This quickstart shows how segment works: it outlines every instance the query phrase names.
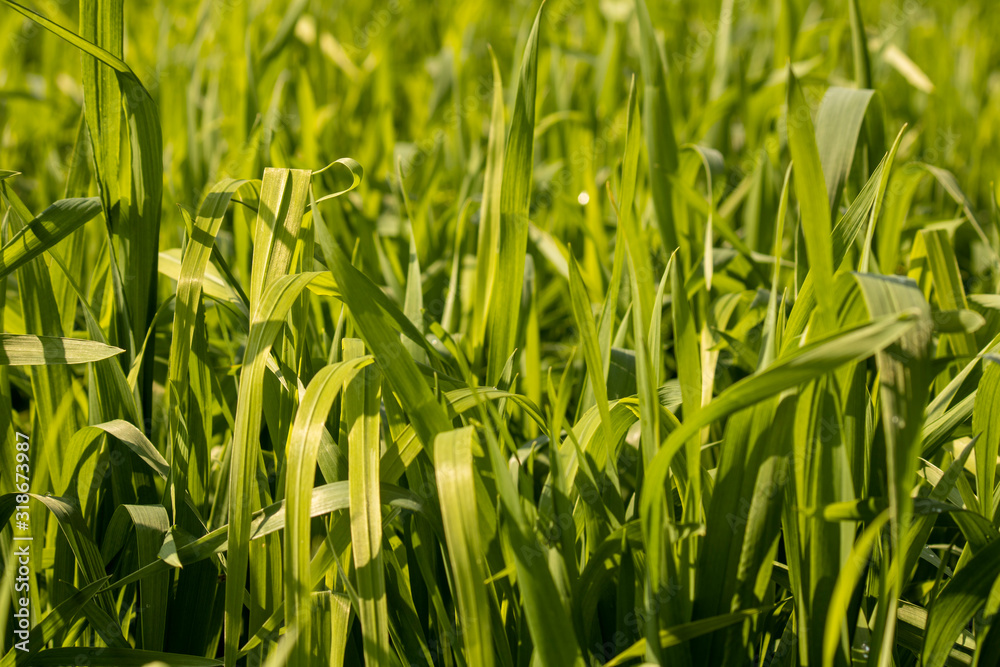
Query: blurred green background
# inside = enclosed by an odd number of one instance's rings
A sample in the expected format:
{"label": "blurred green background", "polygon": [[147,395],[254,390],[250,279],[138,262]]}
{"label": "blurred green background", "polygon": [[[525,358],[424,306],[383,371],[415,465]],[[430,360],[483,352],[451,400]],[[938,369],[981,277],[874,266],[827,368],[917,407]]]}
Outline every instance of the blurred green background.
{"label": "blurred green background", "polygon": [[[539,3],[531,2],[265,2],[210,0],[203,2],[126,3],[126,59],[159,103],[164,136],[165,200],[196,204],[204,190],[223,174],[258,176],[262,162],[315,169],[343,154],[358,159],[371,177],[365,188],[382,189],[398,155],[413,162],[408,178],[417,194],[432,180],[441,181],[432,208],[453,206],[469,168],[481,155],[488,118],[491,75],[487,48],[495,50],[511,95],[522,44]],[[746,167],[778,126],[783,89],[778,76],[790,56],[816,103],[826,85],[851,85],[853,74],[846,2],[729,0],[725,2],[651,2],[652,22],[662,31],[678,142],[706,143],[722,152],[731,171]],[[872,79],[888,107],[890,135],[904,122],[912,126],[899,152],[902,159],[920,159],[954,171],[975,205],[987,208],[1000,154],[1000,19],[991,2],[903,1],[861,3],[872,53]],[[629,76],[638,71],[638,30],[629,1],[550,0],[542,20],[538,103],[541,123],[563,124],[546,134],[536,150],[536,195],[542,208],[558,207],[563,199],[575,200],[584,170],[571,153],[593,143],[595,173],[619,160]],[[83,100],[79,52],[9,9],[0,13],[0,165],[25,173],[18,185],[29,203],[43,206],[57,197],[70,158]],[[65,26],[77,26],[75,2],[34,2],[34,8]],[[247,161],[248,138],[256,124],[274,136]],[[550,198],[542,196],[556,176],[573,181]],[[380,200],[360,194],[373,215]],[[729,32],[729,49],[720,51],[720,33]]]}

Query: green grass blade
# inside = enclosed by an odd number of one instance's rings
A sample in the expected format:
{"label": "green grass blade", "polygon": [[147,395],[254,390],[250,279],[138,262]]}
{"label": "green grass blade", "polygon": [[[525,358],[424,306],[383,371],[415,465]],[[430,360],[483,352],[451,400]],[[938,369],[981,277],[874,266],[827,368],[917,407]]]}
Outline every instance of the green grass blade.
{"label": "green grass blade", "polygon": [[773,254],[775,261],[768,301],[768,306],[762,332],[762,342],[757,366],[757,370],[763,370],[773,362],[781,348],[781,342],[778,329],[778,312],[779,300],[778,293],[780,288],[782,244],[787,211],[791,166],[786,170],[779,200],[779,204],[775,224]]}
{"label": "green grass blade", "polygon": [[477,510],[472,447],[476,439],[474,428],[468,427],[438,435],[435,441],[435,472],[446,540],[456,593],[463,642],[470,667],[490,667],[494,664],[490,616],[485,585],[486,573],[483,548],[480,543],[479,515]]}
{"label": "green grass blade", "polygon": [[860,579],[864,576],[871,552],[880,533],[889,520],[889,512],[883,512],[873,521],[866,526],[864,531],[851,549],[851,554],[844,569],[839,573],[830,604],[831,613],[827,614],[825,631],[823,641],[823,665],[829,667],[836,664],[835,658],[839,646],[845,653],[850,654],[847,638],[848,628],[844,626],[845,621],[849,623],[852,619],[848,615],[850,600]]}
{"label": "green grass blade", "polygon": [[214,244],[230,200],[246,181],[228,179],[217,184],[206,198],[193,225],[177,279],[177,291],[168,360],[167,389],[166,396],[172,401],[176,398],[180,402],[168,408],[170,421],[169,437],[172,469],[170,488],[171,507],[177,512],[178,497],[182,498],[187,491],[188,447],[181,436],[179,423],[182,413],[187,420],[191,416],[186,409],[189,385],[189,366],[195,335],[196,318],[201,302],[202,286]]}
{"label": "green grass blade", "polygon": [[788,79],[787,102],[787,118],[788,140],[794,166],[794,184],[801,215],[801,225],[805,240],[810,272],[814,275],[819,312],[828,324],[833,322],[835,305],[832,301],[834,270],[829,200],[810,110],[806,102],[801,89],[789,64],[787,71]]}
{"label": "green grass blade", "polygon": [[977,494],[980,500],[981,512],[988,520],[995,520],[994,509],[995,484],[997,455],[1000,448],[1000,363],[987,363],[977,390],[972,422],[973,433],[979,435],[975,448]]}
{"label": "green grass blade", "polygon": [[[936,303],[940,311],[968,310],[968,304],[954,248],[945,230],[941,229],[925,230],[919,232],[926,249],[927,267]],[[975,337],[970,333],[961,331],[942,336],[942,343],[946,343],[951,352],[963,358],[973,357],[977,351]]]}
{"label": "green grass blade", "polygon": [[[168,536],[159,553],[159,560],[114,582],[111,587],[116,588],[130,584],[173,567],[185,567],[229,550],[228,526],[222,526],[195,540],[181,544]],[[335,512],[347,510],[349,505],[349,491],[347,480],[328,484],[314,488],[308,516],[314,518]],[[286,524],[285,503],[281,501],[255,512],[251,516],[249,539],[254,540],[265,537],[285,528]],[[393,508],[419,513],[433,523],[434,515],[419,496],[412,492],[394,485],[382,484],[381,495],[386,505]],[[13,510],[13,496],[11,496],[11,507],[8,516]]]}
{"label": "green grass blade", "polygon": [[94,217],[101,210],[98,198],[71,198],[57,201],[32,220],[4,245],[0,253],[0,276],[6,276],[27,262],[54,246]]}
{"label": "green grass blade", "polygon": [[327,418],[334,402],[344,384],[352,378],[357,371],[371,361],[370,357],[360,357],[323,368],[316,374],[306,390],[296,414],[295,422],[289,434],[286,470],[286,538],[284,543],[286,575],[285,580],[285,605],[288,622],[297,628],[299,641],[293,650],[291,663],[306,664],[312,635],[309,620],[311,616],[309,607],[313,583],[310,570],[310,551],[304,547],[310,543],[310,512],[318,451]]}
{"label": "green grass blade", "polygon": [[[832,212],[836,212],[842,191],[850,173],[863,123],[867,116],[871,124],[876,124],[881,128],[881,103],[876,99],[874,90],[858,90],[831,86],[824,95],[816,118],[816,142]],[[879,156],[885,148],[879,147]]]}
{"label": "green grass blade", "polygon": [[[407,353],[391,323],[400,321],[392,315],[397,312],[412,330],[412,325],[365,276],[352,266],[338,249],[330,267],[341,293],[341,297],[348,308],[357,327],[357,331],[380,365],[384,364],[386,378],[409,416],[420,440],[428,449],[437,433],[450,430],[450,423],[445,412],[428,386],[412,357]],[[415,339],[424,340],[417,333]]]}
{"label": "green grass blade", "polygon": [[[367,664],[390,664],[392,657],[389,641],[389,620],[386,597],[382,547],[382,525],[379,474],[380,442],[380,376],[374,367],[369,367],[366,371],[345,381],[342,419],[347,429],[349,452],[349,475],[351,534],[358,593],[361,606],[359,613],[362,629],[364,658]],[[344,339],[344,360],[349,362],[364,356],[364,343],[357,339]]]}
{"label": "green grass blade", "polygon": [[[833,258],[835,265],[841,265],[867,221],[869,222],[869,238],[866,238],[866,251],[870,246],[870,235],[875,231],[871,221],[878,218],[877,208],[888,185],[887,179],[898,147],[903,135],[901,129],[889,154],[884,158],[833,230],[832,235]],[[807,275],[796,299],[787,323],[785,345],[794,344],[804,330],[816,304],[816,284],[813,276]],[[867,266],[864,256],[861,266]],[[879,252],[883,251],[880,243]],[[889,217],[888,210],[885,217]]]}
{"label": "green grass blade", "polygon": [[872,88],[872,82],[870,58],[868,50],[868,40],[860,7],[858,0],[849,0],[849,16],[851,29],[853,60],[856,86],[861,89],[867,89]]}
{"label": "green grass blade", "polygon": [[[670,261],[672,308],[671,308],[677,376],[680,383],[685,420],[696,415],[702,406],[703,394],[702,359],[700,336],[696,326],[695,314],[684,290],[684,279],[683,270],[678,261]],[[659,342],[651,337],[651,343],[655,345]]]}
{"label": "green grass blade", "polygon": [[657,222],[664,248],[669,252],[680,247],[686,263],[691,261],[690,245],[693,240],[687,237],[689,230],[677,228],[674,217],[671,179],[676,173],[678,166],[678,144],[673,130],[671,106],[667,88],[667,68],[665,59],[656,38],[645,0],[635,0],[640,32],[640,61],[644,85],[643,96],[643,120],[650,166],[650,188],[656,213]]}
{"label": "green grass blade", "polygon": [[[610,414],[607,390],[606,369],[604,365],[590,299],[588,295],[575,258],[571,254],[569,263],[570,269],[570,295],[573,313],[580,335],[587,367],[588,376],[596,398],[597,406],[606,429],[610,429]],[[598,466],[603,467],[604,461],[598,461]]]}
{"label": "green grass blade", "polygon": [[[913,486],[924,412],[932,375],[930,360],[931,331],[930,308],[914,282],[865,274],[856,276],[871,317],[889,317],[895,313],[918,313],[916,326],[877,354],[876,360],[879,370],[879,406],[885,440],[889,503],[893,553],[902,554],[902,528],[909,525],[912,508],[911,490]],[[900,597],[905,573],[902,556],[896,556],[891,605]],[[883,639],[882,651],[887,650],[894,633],[893,614]]]}
{"label": "green grass blade", "polygon": [[[84,114],[92,145],[98,185],[109,228],[114,230],[118,225],[116,208],[120,200],[119,168],[121,129],[121,90],[114,70],[93,56],[83,58]],[[81,0],[80,5],[80,36],[85,40],[107,51],[119,59],[123,57],[124,22],[123,17],[123,0]]]}
{"label": "green grass blade", "polygon": [[[89,584],[81,589],[74,592],[66,599],[43,616],[31,629],[27,645],[29,650],[45,646],[50,642],[56,639],[57,633],[67,630],[82,611],[85,604],[91,600],[106,584],[108,577]],[[13,667],[17,664],[18,650],[14,648],[0,660],[0,667]]]}
{"label": "green grass blade", "polygon": [[538,36],[542,12],[541,8],[536,17],[524,51],[510,129],[508,133],[502,168],[503,172],[500,197],[500,228],[497,263],[488,317],[487,384],[494,385],[498,382],[509,357],[515,351],[523,286],[528,233],[528,221],[533,165]]}
{"label": "green grass blade", "polygon": [[550,570],[546,567],[548,547],[540,543],[528,523],[513,479],[492,433],[487,431],[486,448],[496,480],[499,498],[510,523],[505,528],[512,552],[519,590],[522,597],[525,617],[535,650],[542,663],[547,665],[580,667],[583,663],[571,621]]}
{"label": "green grass blade", "polygon": [[316,272],[282,277],[269,284],[257,303],[252,300],[253,314],[239,386],[231,455],[228,504],[229,508],[228,541],[230,546],[228,562],[229,576],[226,591],[226,620],[225,643],[227,664],[231,667],[236,662],[245,589],[243,584],[248,568],[251,514],[260,502],[257,484],[257,475],[260,446],[259,441],[262,414],[260,408],[263,403],[263,385],[269,352],[284,323],[284,318],[307,284],[316,277]]}
{"label": "green grass blade", "polygon": [[488,139],[482,201],[476,251],[476,298],[471,326],[473,358],[479,359],[492,296],[497,268],[497,253],[500,243],[501,218],[500,213],[500,201],[504,168],[504,110],[502,81],[498,62],[491,48],[490,52],[493,78],[492,109]]}
{"label": "green grass blade", "polygon": [[309,191],[310,171],[267,168],[262,181],[254,245],[250,300],[252,305],[260,302],[265,287],[278,277],[287,274],[291,267],[292,255],[302,222]]}
{"label": "green grass blade", "polygon": [[[139,568],[155,561],[165,535],[169,528],[167,511],[160,505],[123,505],[116,510],[108,526],[102,548],[102,556],[106,564],[115,553],[123,547],[131,526],[134,531]],[[140,636],[139,648],[154,651],[163,650],[166,622],[169,582],[167,573],[158,576],[145,578],[139,584],[142,606],[138,616]]]}
{"label": "green grass blade", "polygon": [[[403,307],[404,313],[418,332],[423,328],[423,290],[421,270],[417,249],[416,238],[411,231],[409,259],[407,270],[406,289]],[[404,338],[403,344],[417,363],[427,363],[426,355],[420,343]],[[421,335],[420,340],[425,336]]]}
{"label": "green grass blade", "polygon": [[[89,585],[105,578],[104,564],[99,551],[91,536],[79,510],[63,498],[30,494],[32,498],[40,502],[53,515],[68,543],[76,560],[84,582]],[[96,595],[96,602],[104,612],[113,613],[114,605],[111,595],[105,590]],[[117,626],[109,630],[111,634],[120,635],[121,631]]]}
{"label": "green grass blade", "polygon": [[93,362],[109,358],[124,352],[123,349],[92,341],[47,336],[0,334],[0,365],[29,366],[59,364],[77,364]]}

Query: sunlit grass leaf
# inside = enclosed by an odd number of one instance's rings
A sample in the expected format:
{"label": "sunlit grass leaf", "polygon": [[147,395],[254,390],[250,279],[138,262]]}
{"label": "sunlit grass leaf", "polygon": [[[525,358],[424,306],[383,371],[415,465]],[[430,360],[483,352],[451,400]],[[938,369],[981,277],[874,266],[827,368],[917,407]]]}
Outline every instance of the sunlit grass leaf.
{"label": "sunlit grass leaf", "polygon": [[831,241],[831,216],[827,189],[810,111],[798,82],[789,64],[787,71],[788,78],[787,95],[787,121],[788,139],[794,167],[793,179],[801,216],[801,227],[805,239],[810,271],[814,276],[819,310],[828,323],[832,322],[834,307],[832,300],[834,263]]}
{"label": "sunlit grass leaf", "polygon": [[243,579],[248,565],[251,514],[260,502],[256,475],[259,457],[259,439],[262,416],[260,408],[263,402],[263,386],[268,354],[284,323],[285,316],[308,283],[315,277],[315,272],[281,277],[269,284],[257,302],[251,302],[253,313],[245,356],[244,367],[240,380],[230,465],[228,542],[230,546],[228,560],[229,575],[234,583],[226,587],[226,660],[231,667],[236,661],[244,595]]}
{"label": "sunlit grass leaf", "polygon": [[4,245],[0,253],[0,276],[6,276],[24,264],[55,245],[97,215],[100,210],[100,204],[98,198],[76,198],[60,200],[54,203],[32,220]]}
{"label": "sunlit grass leaf", "polygon": [[[575,259],[570,256],[570,296],[574,318],[581,333],[581,338],[588,375],[605,428],[610,428],[610,415],[607,390],[606,370],[602,357],[591,302]],[[603,461],[598,461],[599,466],[603,466]]]}
{"label": "sunlit grass leaf", "polygon": [[[640,58],[643,81],[643,119],[650,165],[651,192],[656,212],[658,226],[664,247],[671,252],[681,244],[687,245],[691,241],[685,237],[688,229],[678,229],[674,220],[671,179],[678,167],[678,149],[673,127],[667,81],[667,66],[659,44],[644,0],[636,0],[636,11],[639,23],[641,43],[640,48]],[[689,259],[691,253],[682,251]]]}
{"label": "sunlit grass leaf", "polygon": [[168,409],[170,420],[169,438],[172,464],[171,501],[176,516],[178,498],[182,498],[187,490],[188,455],[189,445],[182,440],[180,421],[190,419],[191,415],[187,410],[189,382],[188,368],[195,336],[196,317],[200,306],[204,278],[215,241],[230,200],[245,181],[227,179],[216,185],[206,199],[193,223],[178,276],[167,376],[167,396],[171,399]]}
{"label": "sunlit grass leaf", "polygon": [[497,264],[492,283],[492,292],[487,318],[487,383],[493,385],[498,382],[507,360],[515,350],[524,277],[524,267],[527,245],[534,148],[535,99],[536,95],[538,36],[543,9],[539,9],[525,48],[518,80],[511,124],[507,139],[502,166],[501,188],[499,202],[500,223]]}
{"label": "sunlit grass leaf", "polygon": [[463,640],[470,666],[489,667],[494,664],[490,616],[485,586],[486,572],[478,522],[472,446],[476,438],[474,429],[467,427],[438,435],[435,441],[435,470],[444,528],[456,591],[459,616],[462,620]]}
{"label": "sunlit grass leaf", "polygon": [[868,47],[868,40],[860,7],[858,0],[849,0],[849,14],[851,30],[853,60],[855,76],[855,82],[858,88],[865,89],[872,87],[871,65]]}
{"label": "sunlit grass leaf", "polygon": [[995,495],[995,481],[998,450],[1000,450],[1000,363],[986,363],[982,377],[978,386],[972,420],[973,433],[979,436],[975,449],[977,494],[980,500],[980,512],[988,519],[993,519],[995,512],[993,499]]}
{"label": "sunlit grass leaf", "polygon": [[[362,628],[363,650],[367,664],[385,664],[391,660],[389,640],[389,620],[386,597],[382,547],[382,528],[379,471],[380,448],[379,444],[380,426],[381,378],[374,367],[369,367],[365,372],[345,379],[342,420],[347,430],[349,454],[349,478],[352,549],[361,608],[359,612]],[[344,360],[350,362],[364,356],[364,344],[359,339],[344,339]]]}
{"label": "sunlit grass leaf", "polygon": [[348,361],[325,367],[312,380],[304,395],[289,437],[286,471],[286,539],[284,544],[287,573],[285,579],[285,604],[288,620],[297,630],[300,641],[293,650],[294,660],[304,664],[311,643],[310,598],[313,583],[309,568],[310,552],[303,547],[310,543],[310,512],[318,451],[326,421],[333,403],[345,383],[361,368],[371,362],[370,358],[360,356]]}
{"label": "sunlit grass leaf", "polygon": [[[393,321],[391,312],[398,311],[363,274],[353,267],[344,255],[338,251],[330,268],[357,328],[357,332],[371,351],[377,362],[386,369],[385,376],[404,409],[410,417],[413,427],[424,446],[429,448],[436,434],[451,429],[446,414],[431,391],[412,357],[407,353],[394,328],[388,323]],[[377,291],[382,299],[374,295]],[[403,321],[410,323],[403,315]],[[417,333],[417,339],[424,340]]]}
{"label": "sunlit grass leaf", "polygon": [[45,336],[6,334],[0,334],[0,365],[24,366],[58,364],[79,364],[97,361],[118,355],[125,350],[93,341]]}
{"label": "sunlit grass leaf", "polygon": [[[863,125],[867,117],[871,133],[879,137],[873,146],[877,154],[871,156],[872,162],[884,151],[882,136],[883,112],[880,99],[876,97],[876,92],[863,85],[862,90],[834,87],[829,88],[824,95],[816,119],[816,141],[832,213],[836,212],[843,188],[850,174],[857,149]],[[852,0],[852,18],[853,10],[856,0]]]}
{"label": "sunlit grass leaf", "polygon": [[476,296],[471,327],[473,358],[478,360],[490,309],[490,301],[494,292],[494,284],[497,267],[497,252],[500,242],[500,196],[502,184],[504,153],[504,110],[502,81],[499,66],[491,48],[490,52],[493,76],[492,108],[488,138],[482,202],[476,249]]}
{"label": "sunlit grass leaf", "polygon": [[[86,604],[99,592],[107,582],[107,578],[103,578],[75,591],[71,595],[49,611],[31,628],[27,644],[29,651],[42,647],[56,639],[57,633],[66,631],[74,623]],[[18,657],[23,656],[15,646],[0,661],[0,667],[13,667],[17,664],[23,664],[23,659],[19,661]]]}

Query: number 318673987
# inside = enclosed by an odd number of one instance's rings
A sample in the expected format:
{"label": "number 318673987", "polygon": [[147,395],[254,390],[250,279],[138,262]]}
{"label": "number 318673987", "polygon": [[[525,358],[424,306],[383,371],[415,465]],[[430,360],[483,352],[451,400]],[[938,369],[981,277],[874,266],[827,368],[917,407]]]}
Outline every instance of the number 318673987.
{"label": "number 318673987", "polygon": [[29,452],[30,446],[27,435],[18,432],[15,446],[14,485],[17,495],[15,499],[17,504],[15,511],[15,521],[21,531],[26,531],[29,516],[27,503],[29,498],[30,480]]}

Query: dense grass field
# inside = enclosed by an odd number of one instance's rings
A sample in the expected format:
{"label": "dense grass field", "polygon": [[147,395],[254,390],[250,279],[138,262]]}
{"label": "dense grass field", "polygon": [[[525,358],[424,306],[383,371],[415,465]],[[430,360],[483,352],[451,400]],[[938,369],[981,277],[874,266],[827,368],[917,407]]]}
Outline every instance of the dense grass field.
{"label": "dense grass field", "polygon": [[997,487],[1000,406],[1000,14],[985,0],[671,0],[415,1],[249,0],[0,2],[0,666],[50,665],[559,667],[565,665],[896,667],[1000,664],[1000,491]]}

